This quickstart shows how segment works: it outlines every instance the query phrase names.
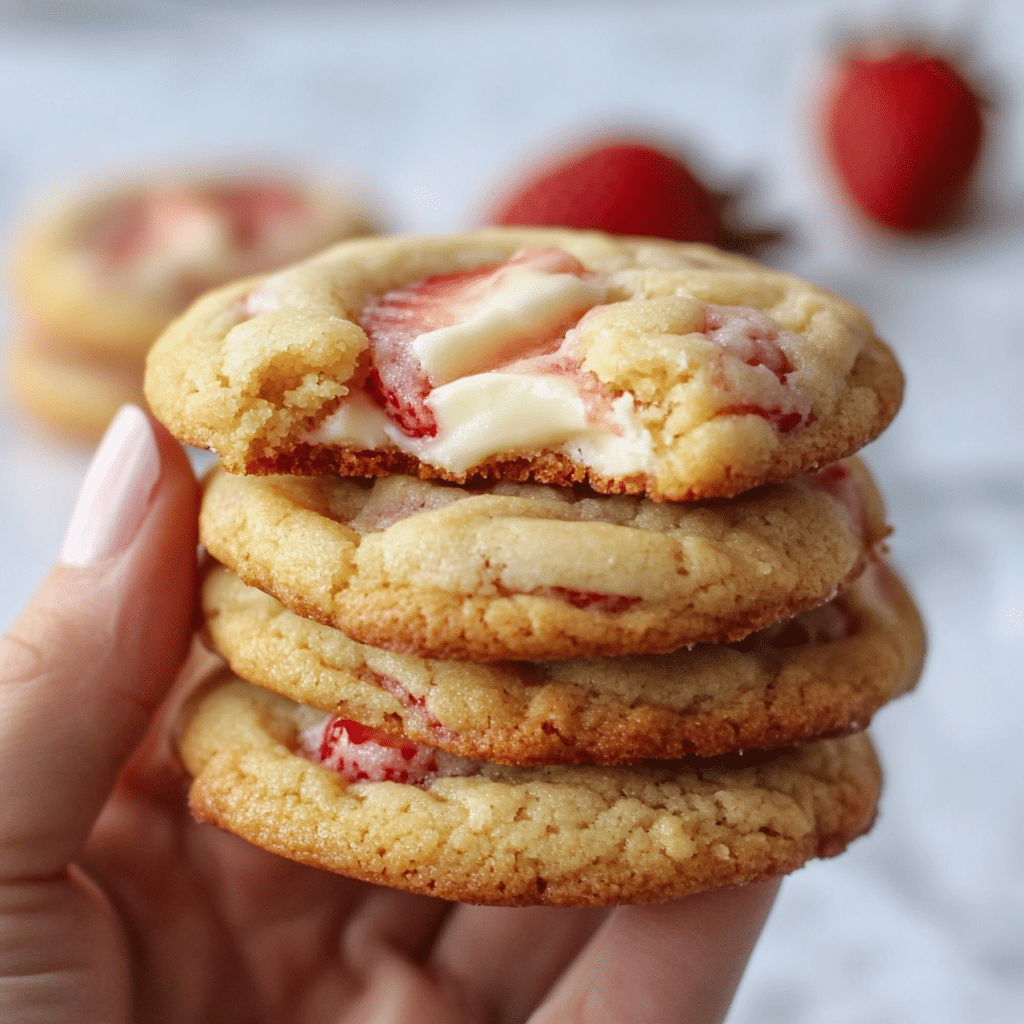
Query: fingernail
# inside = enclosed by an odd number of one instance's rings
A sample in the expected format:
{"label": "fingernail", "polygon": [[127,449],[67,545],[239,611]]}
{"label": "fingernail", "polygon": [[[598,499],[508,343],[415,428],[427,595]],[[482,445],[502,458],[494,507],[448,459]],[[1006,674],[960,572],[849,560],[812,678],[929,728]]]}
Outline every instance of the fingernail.
{"label": "fingernail", "polygon": [[160,474],[159,453],[148,418],[136,405],[124,405],[110,424],[94,456],[84,480],[59,559],[64,564],[86,566],[114,557],[126,549],[137,533],[148,510],[152,494]]}

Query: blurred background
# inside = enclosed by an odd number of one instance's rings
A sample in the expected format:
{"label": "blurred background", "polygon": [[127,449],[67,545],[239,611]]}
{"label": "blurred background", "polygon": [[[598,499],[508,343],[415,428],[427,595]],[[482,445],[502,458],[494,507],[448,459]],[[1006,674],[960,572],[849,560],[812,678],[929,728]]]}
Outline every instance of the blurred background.
{"label": "blurred background", "polygon": [[[804,0],[687,2],[571,0],[313,2],[201,0],[5,0],[0,5],[0,227],[8,251],[15,228],[40,198],[156,165],[278,160],[345,182],[393,230],[434,233],[477,226],[511,176],[590,132],[627,127],[672,143],[710,189],[735,195],[729,212],[738,226],[782,232],[763,259],[826,286],[865,308],[899,357],[909,378],[905,406],[891,429],[865,453],[890,504],[893,558],[918,595],[931,635],[930,661],[918,692],[879,713],[873,728],[889,777],[877,829],[834,862],[816,862],[788,878],[729,1018],[730,1024],[951,1024],[1024,1020],[1024,777],[1017,754],[1024,722],[1024,103],[1024,7],[1015,0],[918,4]],[[841,48],[857,37],[892,40],[911,29],[951,56],[987,98],[984,148],[964,214],[950,230],[893,234],[870,228],[838,191],[822,157],[824,84]],[[8,626],[56,555],[91,449],[28,416],[5,389],[0,400],[0,627]],[[6,355],[25,313],[7,298],[0,355]]]}

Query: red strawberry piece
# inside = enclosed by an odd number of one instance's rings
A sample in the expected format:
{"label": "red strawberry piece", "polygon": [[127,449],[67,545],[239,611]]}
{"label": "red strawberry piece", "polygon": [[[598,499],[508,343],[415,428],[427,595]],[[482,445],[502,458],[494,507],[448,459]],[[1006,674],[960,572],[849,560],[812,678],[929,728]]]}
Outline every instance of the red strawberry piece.
{"label": "red strawberry piece", "polygon": [[103,261],[107,269],[116,270],[126,266],[150,253],[171,247],[183,231],[187,231],[196,219],[207,216],[205,208],[193,195],[172,189],[130,199],[102,216],[88,230],[85,241]]}
{"label": "red strawberry piece", "polygon": [[[732,402],[720,408],[718,413],[732,415],[759,415],[772,424],[779,433],[787,433],[810,422],[812,402],[806,393],[787,387],[789,376],[794,369],[781,343],[779,325],[758,310],[741,307],[708,305],[705,311],[704,332],[707,338],[720,346],[727,357],[753,367],[760,367],[770,373],[784,389],[779,404],[770,407],[746,401]],[[722,369],[726,373],[725,390],[739,398],[744,394],[728,384],[727,366]]]}
{"label": "red strawberry piece", "polygon": [[539,168],[513,186],[489,219],[493,224],[551,226],[603,231],[614,234],[647,236],[721,245],[723,233],[719,218],[722,200],[707,189],[680,159],[639,140],[602,144],[576,152],[552,164]]}
{"label": "red strawberry piece", "polygon": [[438,773],[437,751],[348,719],[333,718],[326,723],[314,758],[324,765],[340,772],[350,781],[391,781],[420,785]]}
{"label": "red strawberry piece", "polygon": [[479,762],[384,732],[356,721],[337,717],[330,717],[302,731],[299,736],[299,751],[311,761],[338,772],[350,782],[395,782],[423,787],[439,777],[462,776],[476,774],[481,766]]}
{"label": "red strawberry piece", "polygon": [[[431,382],[412,349],[413,341],[421,334],[463,322],[483,303],[496,286],[504,269],[514,266],[527,266],[550,273],[585,274],[584,266],[569,254],[553,249],[524,250],[501,264],[486,266],[473,271],[436,276],[395,289],[373,300],[362,313],[360,323],[369,337],[372,366],[366,385],[367,391],[401,429],[411,437],[434,437],[437,432],[436,419],[424,402],[431,389]],[[557,341],[571,324],[557,325],[554,338],[521,338],[519,355],[540,350],[547,341]]]}
{"label": "red strawberry piece", "polygon": [[841,180],[859,209],[870,219],[885,227],[909,232],[937,228],[950,219],[963,199],[979,156],[983,137],[982,101],[948,58],[910,46],[883,56],[854,52],[843,61],[825,109],[825,145]]}
{"label": "red strawberry piece", "polygon": [[727,352],[751,366],[766,366],[782,384],[793,368],[786,354],[779,343],[779,329],[777,324],[758,310],[741,307],[708,306],[705,311],[704,332],[707,337],[721,346]]}

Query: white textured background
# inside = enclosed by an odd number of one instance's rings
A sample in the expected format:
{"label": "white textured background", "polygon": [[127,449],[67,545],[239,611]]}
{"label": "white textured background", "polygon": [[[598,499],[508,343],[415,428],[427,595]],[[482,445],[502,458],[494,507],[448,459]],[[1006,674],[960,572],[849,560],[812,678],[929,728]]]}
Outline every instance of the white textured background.
{"label": "white textured background", "polygon": [[[777,2],[517,2],[239,3],[0,0],[0,230],[41,193],[102,174],[168,159],[259,154],[295,159],[356,180],[378,197],[395,229],[422,231],[461,229],[478,221],[488,190],[525,154],[591,127],[635,122],[687,145],[706,176],[723,185],[745,184],[749,221],[787,226],[792,244],[773,259],[865,306],[903,361],[910,384],[897,424],[866,453],[891,504],[895,557],[919,596],[931,633],[930,664],[917,694],[881,712],[873,729],[889,773],[882,814],[876,830],[836,861],[814,864],[788,879],[733,1009],[729,1024],[949,1024],[1024,1021],[1024,781],[1018,753],[1024,722],[1024,299],[1024,6],[1014,0],[918,5],[917,19],[936,33],[966,38],[998,101],[979,208],[968,231],[943,241],[892,246],[864,236],[839,210],[815,160],[812,101],[823,61],[841,29],[892,23],[894,11],[879,3],[784,0]],[[0,398],[0,626],[7,626],[55,556],[89,455],[39,434]]]}

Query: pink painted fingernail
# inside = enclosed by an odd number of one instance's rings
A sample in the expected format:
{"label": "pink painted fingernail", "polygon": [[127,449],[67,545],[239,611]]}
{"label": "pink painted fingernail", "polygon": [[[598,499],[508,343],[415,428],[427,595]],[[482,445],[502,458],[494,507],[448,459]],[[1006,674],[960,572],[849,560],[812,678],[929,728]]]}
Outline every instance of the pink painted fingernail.
{"label": "pink painted fingernail", "polygon": [[141,409],[133,405],[124,405],[110,424],[94,456],[82,486],[77,504],[69,525],[60,557],[63,564],[86,566],[115,557],[131,543],[145,518],[160,471],[159,451],[148,419]]}

